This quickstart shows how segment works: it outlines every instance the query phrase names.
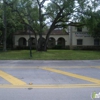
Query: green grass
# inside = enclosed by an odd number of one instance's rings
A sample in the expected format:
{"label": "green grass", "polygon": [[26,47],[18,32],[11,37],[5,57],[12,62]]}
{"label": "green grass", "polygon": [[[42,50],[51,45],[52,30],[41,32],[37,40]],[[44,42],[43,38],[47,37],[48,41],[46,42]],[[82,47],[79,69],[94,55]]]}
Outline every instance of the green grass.
{"label": "green grass", "polygon": [[100,51],[89,51],[75,50],[49,50],[46,52],[38,52],[34,50],[32,52],[33,57],[31,59],[29,55],[29,50],[13,50],[15,51],[0,52],[0,60],[24,60],[28,59],[33,60],[89,60],[100,59]]}

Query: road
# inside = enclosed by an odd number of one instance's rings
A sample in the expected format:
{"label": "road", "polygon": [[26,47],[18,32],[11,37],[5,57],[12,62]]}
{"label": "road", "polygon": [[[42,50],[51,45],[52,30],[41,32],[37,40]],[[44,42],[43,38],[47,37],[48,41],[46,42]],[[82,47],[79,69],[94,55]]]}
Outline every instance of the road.
{"label": "road", "polygon": [[[57,60],[52,61],[48,60],[47,61],[41,60],[40,61],[36,60],[0,60],[0,100],[92,100],[91,97],[91,96],[95,91],[98,95],[100,91],[100,60],[67,60],[63,61]],[[98,98],[94,100],[99,100],[100,98]]]}

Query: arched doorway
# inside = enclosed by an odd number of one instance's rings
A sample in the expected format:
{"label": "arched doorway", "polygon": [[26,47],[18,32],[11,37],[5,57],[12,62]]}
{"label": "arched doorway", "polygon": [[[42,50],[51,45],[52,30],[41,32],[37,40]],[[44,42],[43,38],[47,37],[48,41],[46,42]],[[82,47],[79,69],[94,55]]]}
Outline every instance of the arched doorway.
{"label": "arched doorway", "polygon": [[52,37],[50,37],[48,43],[48,48],[52,48],[55,47],[55,43],[56,43],[55,39]]}
{"label": "arched doorway", "polygon": [[59,39],[58,37],[57,44],[58,46],[62,48],[65,48],[65,39],[61,37]]}
{"label": "arched doorway", "polygon": [[19,47],[26,47],[26,39],[24,37],[21,37],[21,39],[20,37],[18,41]]}
{"label": "arched doorway", "polygon": [[40,51],[44,50],[45,42],[45,38],[41,37],[43,38],[39,38],[38,41],[38,50]]}
{"label": "arched doorway", "polygon": [[28,42],[28,46],[32,45],[30,46],[34,48],[35,48],[36,44],[35,42],[35,38],[31,37],[32,38],[29,38]]}

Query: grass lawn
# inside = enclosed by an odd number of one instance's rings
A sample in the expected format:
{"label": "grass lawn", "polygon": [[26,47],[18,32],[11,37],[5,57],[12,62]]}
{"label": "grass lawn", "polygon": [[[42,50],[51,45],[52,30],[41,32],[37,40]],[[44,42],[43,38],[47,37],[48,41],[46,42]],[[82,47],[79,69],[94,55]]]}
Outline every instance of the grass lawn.
{"label": "grass lawn", "polygon": [[33,57],[31,58],[30,59],[29,50],[12,50],[14,51],[0,52],[0,60],[23,60],[27,59],[34,60],[93,60],[100,59],[100,51],[89,51],[75,50],[49,50],[46,52],[38,52],[34,50],[32,52]]}

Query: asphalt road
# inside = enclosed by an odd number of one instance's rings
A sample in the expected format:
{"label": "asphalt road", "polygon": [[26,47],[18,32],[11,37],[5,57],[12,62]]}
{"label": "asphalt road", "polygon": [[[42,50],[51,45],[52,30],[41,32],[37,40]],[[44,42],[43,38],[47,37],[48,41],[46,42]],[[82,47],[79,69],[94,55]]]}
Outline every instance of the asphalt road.
{"label": "asphalt road", "polygon": [[42,61],[34,60],[36,61],[30,60],[0,60],[0,100],[92,100],[91,95],[95,92],[98,97],[99,98],[93,99],[95,100],[99,100],[100,84],[100,60],[80,60],[82,61],[76,60],[68,60],[62,61],[58,60],[50,61],[46,61],[40,60]]}

